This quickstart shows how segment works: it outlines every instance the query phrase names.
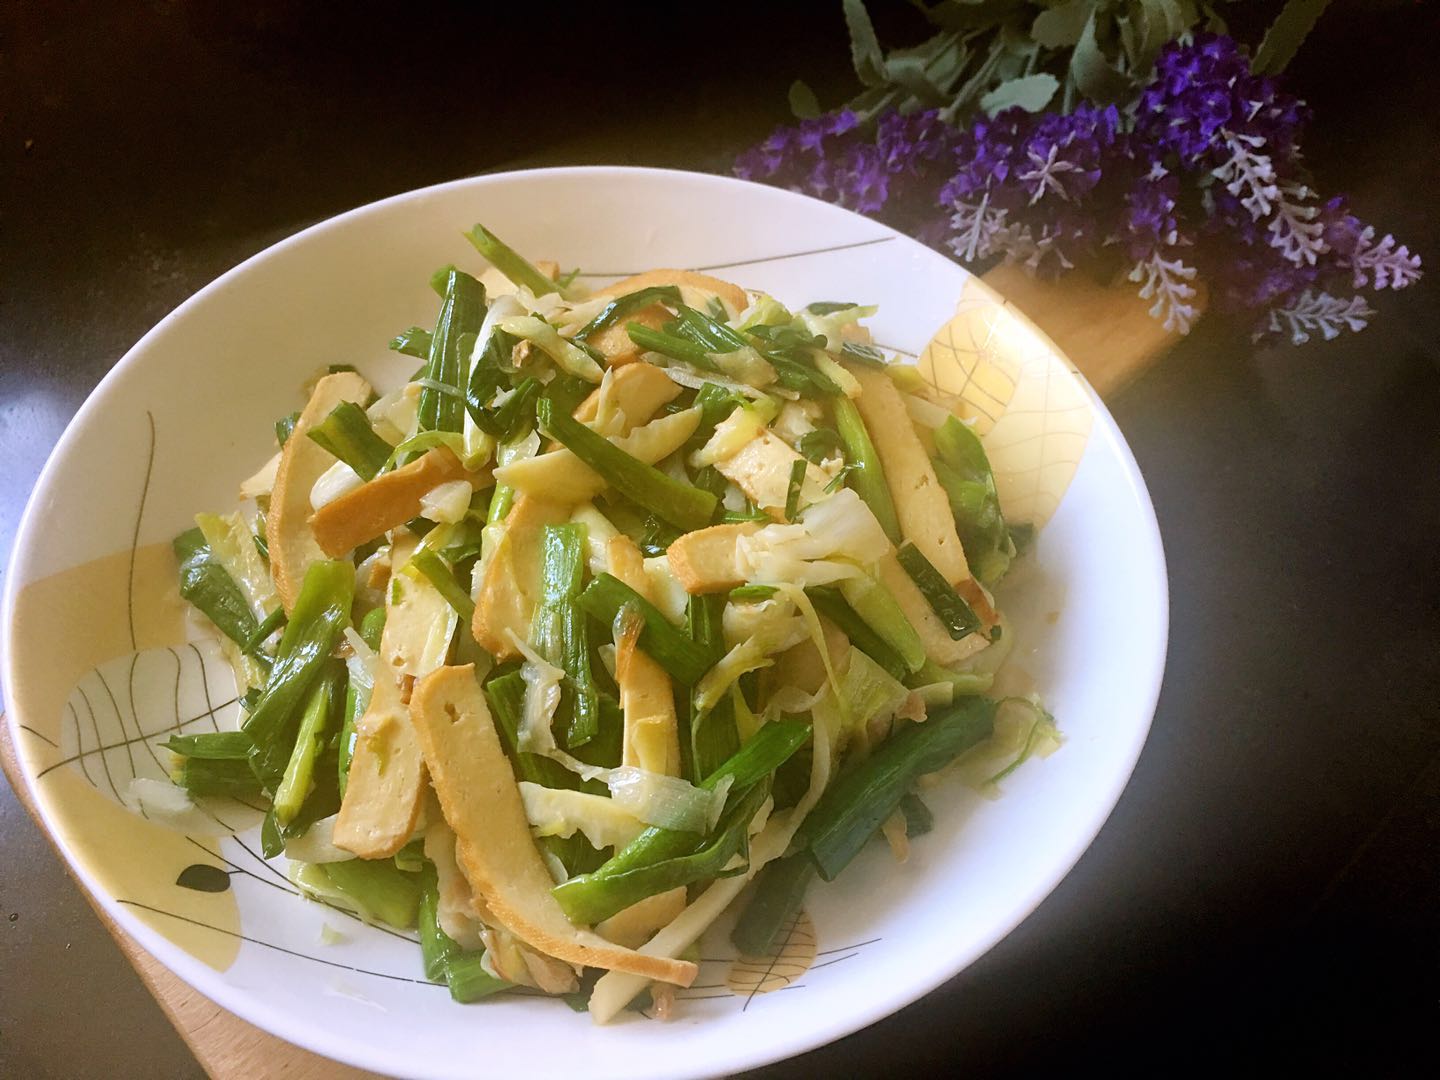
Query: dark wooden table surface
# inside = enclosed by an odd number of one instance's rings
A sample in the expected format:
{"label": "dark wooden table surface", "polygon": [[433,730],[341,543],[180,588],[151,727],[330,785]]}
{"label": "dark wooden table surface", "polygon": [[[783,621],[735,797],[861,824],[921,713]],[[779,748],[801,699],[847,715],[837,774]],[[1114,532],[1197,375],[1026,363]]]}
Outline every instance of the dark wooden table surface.
{"label": "dark wooden table surface", "polygon": [[[966,972],[919,1004],[834,1046],[764,1072],[768,1076],[891,1074],[962,1066],[970,1075],[1026,1075],[1093,1065],[1122,1073],[1187,1072],[1219,1061],[1383,1075],[1428,1072],[1440,1006],[1440,624],[1440,305],[1430,283],[1382,303],[1378,325],[1363,334],[1297,350],[1251,350],[1244,335],[1212,319],[1113,406],[1151,487],[1168,553],[1172,595],[1171,657],[1153,733],[1119,808],[1080,865],[1024,924]],[[404,190],[497,167],[602,162],[717,169],[782,117],[785,86],[801,73],[833,101],[849,88],[840,5],[435,7],[421,14],[275,3],[83,5],[12,0],[0,9],[0,553],[7,554],[21,509],[45,457],[87,392],[141,334],[192,292],[242,259],[319,218]],[[17,1077],[195,1076],[200,1071],[7,788],[0,790],[0,1076]],[[1440,266],[1434,197],[1440,132],[1433,4],[1337,3],[1291,72],[1317,110],[1307,154],[1325,189],[1350,191],[1356,209]],[[914,18],[898,4],[875,3],[883,27],[902,34]]]}

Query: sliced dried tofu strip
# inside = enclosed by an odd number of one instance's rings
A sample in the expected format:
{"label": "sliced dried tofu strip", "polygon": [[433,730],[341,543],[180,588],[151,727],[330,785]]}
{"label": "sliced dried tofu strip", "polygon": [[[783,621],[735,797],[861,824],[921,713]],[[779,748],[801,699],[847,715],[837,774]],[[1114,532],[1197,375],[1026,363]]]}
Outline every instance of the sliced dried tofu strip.
{"label": "sliced dried tofu strip", "polygon": [[885,372],[850,364],[849,369],[860,384],[862,393],[855,402],[880,458],[886,480],[891,492],[902,532],[952,585],[969,580],[971,576],[948,499],[939,483],[929,457],[913,425],[901,393]]}
{"label": "sliced dried tofu strip", "polygon": [[688,593],[694,595],[730,589],[742,584],[746,579],[737,562],[737,544],[739,539],[757,532],[761,525],[754,522],[716,525],[684,534],[670,545],[666,553],[671,571]]}
{"label": "sliced dried tofu strip", "polygon": [[691,985],[698,971],[694,963],[646,955],[614,945],[590,930],[573,926],[551,893],[553,881],[534,843],[511,766],[500,744],[489,710],[471,665],[441,668],[417,684],[411,706],[416,729],[444,816],[457,836],[457,857],[464,874],[496,920],[523,941],[547,955],[573,964],[625,972],[682,986]]}
{"label": "sliced dried tofu strip", "polygon": [[[425,795],[425,771],[409,714],[407,689],[415,679],[442,664],[457,620],[451,607],[430,583],[398,574],[387,593],[386,620],[378,653],[371,701],[356,725],[356,740],[344,797],[334,830],[335,844],[363,858],[390,857],[408,842],[416,827]],[[413,554],[417,540],[408,534],[397,540],[391,557],[400,566]]]}
{"label": "sliced dried tofu strip", "polygon": [[570,519],[567,505],[523,492],[516,500],[505,520],[504,531],[486,568],[476,600],[472,631],[478,643],[500,661],[520,656],[509,635],[527,640],[540,583],[540,530],[544,525],[564,523]]}
{"label": "sliced dried tofu strip", "polygon": [[[743,446],[733,455],[714,464],[718,472],[734,483],[759,507],[777,521],[784,521],[791,471],[794,463],[804,459],[791,446],[767,428]],[[813,464],[807,464],[801,488],[800,503],[801,508],[824,499],[824,489],[831,478]]]}
{"label": "sliced dried tofu strip", "polygon": [[[659,664],[637,647],[638,628],[622,642],[617,642],[616,673],[624,719],[622,764],[677,777],[680,771],[680,750],[673,690],[669,676]],[[612,537],[607,546],[607,560],[609,572],[648,600],[653,600],[641,553],[631,539],[623,534]]]}
{"label": "sliced dried tofu strip", "polygon": [[325,504],[310,517],[310,524],[320,548],[332,558],[339,557],[420,515],[422,497],[441,484],[465,479],[477,490],[493,482],[489,467],[473,473],[466,471],[456,455],[446,447],[436,447],[403,466],[380,475]]}
{"label": "sliced dried tofu strip", "polygon": [[311,490],[321,475],[336,462],[335,457],[307,436],[308,431],[325,420],[337,405],[347,401],[363,404],[372,390],[363,378],[352,372],[342,372],[325,376],[319,380],[281,452],[274,478],[267,528],[271,573],[286,612],[292,610],[307,568],[327,556],[309,525]]}
{"label": "sliced dried tofu strip", "polygon": [[748,303],[748,297],[744,289],[737,285],[696,271],[671,269],[654,269],[613,283],[595,291],[594,297],[619,297],[648,287],[671,285],[679,287],[684,298],[686,293],[692,290],[703,298],[718,296],[736,314],[744,310]]}

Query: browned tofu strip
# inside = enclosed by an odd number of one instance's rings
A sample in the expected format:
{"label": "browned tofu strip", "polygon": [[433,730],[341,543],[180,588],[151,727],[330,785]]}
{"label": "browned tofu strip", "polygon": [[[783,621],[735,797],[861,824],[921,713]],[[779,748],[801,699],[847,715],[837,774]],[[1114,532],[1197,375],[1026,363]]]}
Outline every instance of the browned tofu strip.
{"label": "browned tofu strip", "polygon": [[492,482],[489,466],[475,473],[468,473],[453,452],[445,447],[437,447],[405,465],[380,475],[324,505],[311,516],[310,524],[321,549],[332,558],[339,557],[416,517],[420,513],[422,497],[441,484],[465,478],[477,489]]}
{"label": "browned tofu strip", "polygon": [[757,522],[716,525],[684,534],[671,544],[666,552],[671,571],[688,593],[694,595],[731,589],[744,583],[745,577],[737,565],[736,547],[739,537],[753,534],[761,527]]}
{"label": "browned tofu strip", "polygon": [[[415,639],[427,628],[445,622],[452,616],[447,601],[428,583],[402,579],[404,588],[386,590],[387,618],[379,646],[370,705],[356,723],[356,739],[345,794],[334,830],[335,844],[364,858],[390,857],[408,842],[417,825],[425,791],[425,771],[409,715],[409,691],[415,676],[425,674],[426,652],[443,659],[443,651],[423,648],[430,643]],[[394,565],[401,566],[412,556],[418,541],[408,533],[398,537],[391,554]]]}
{"label": "browned tofu strip", "polygon": [[[638,633],[626,642],[617,642],[616,672],[624,718],[622,764],[672,776],[679,775],[681,761],[673,689],[668,675],[661,666],[637,646]],[[631,539],[621,533],[608,542],[606,554],[610,573],[648,600],[653,600],[652,591],[644,570],[642,555]]]}
{"label": "browned tofu strip", "polygon": [[847,365],[862,389],[855,403],[879,455],[903,533],[953,586],[972,577],[958,536],[949,502],[910,418],[903,397],[886,373],[859,365]]}
{"label": "browned tofu strip", "polygon": [[457,837],[457,857],[464,874],[500,924],[536,950],[570,963],[629,973],[682,986],[690,986],[698,972],[694,963],[644,955],[617,945],[570,922],[551,893],[553,882],[534,842],[511,766],[502,748],[485,699],[471,666],[441,668],[417,683],[411,704],[415,727],[443,813]]}
{"label": "browned tofu strip", "polygon": [[281,452],[275,475],[267,524],[271,571],[279,595],[287,613],[291,610],[309,565],[325,557],[325,552],[308,523],[311,512],[310,496],[316,480],[337,461],[328,451],[306,436],[309,430],[324,421],[337,405],[346,401],[363,403],[370,394],[369,384],[354,372],[340,372],[320,379]]}

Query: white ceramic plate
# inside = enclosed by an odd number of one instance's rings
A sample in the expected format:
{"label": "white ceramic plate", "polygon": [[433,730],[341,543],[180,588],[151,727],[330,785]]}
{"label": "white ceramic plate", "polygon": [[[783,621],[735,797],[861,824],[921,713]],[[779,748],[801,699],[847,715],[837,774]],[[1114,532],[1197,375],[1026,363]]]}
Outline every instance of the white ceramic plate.
{"label": "white ceramic plate", "polygon": [[[558,1002],[513,996],[465,1007],[423,980],[415,945],[297,898],[279,869],[259,860],[256,830],[198,829],[188,838],[142,820],[116,803],[133,775],[160,776],[158,744],[172,729],[199,730],[229,715],[227,674],[204,647],[190,647],[177,615],[168,542],[200,509],[231,509],[238,481],[272,452],[271,423],[299,405],[299,381],[323,364],[350,363],[384,386],[402,379],[412,362],[386,351],[391,334],[434,317],[428,275],[442,264],[479,265],[460,231],[483,220],[521,251],[608,278],[657,266],[702,267],[795,305],[822,298],[878,303],[877,340],[915,354],[952,314],[961,292],[993,302],[960,267],[874,222],[799,195],[713,176],[620,168],[575,168],[486,176],[402,195],[328,220],[250,259],[191,298],[139,342],[100,384],[66,431],[37,484],[17,537],[4,604],[9,725],[44,821],[86,888],[129,933],[196,989],[254,1024],[314,1051],[367,1068],[403,1076],[560,1075],[667,1077],[729,1073],[802,1052],[881,1019],[955,975],[1029,914],[1079,858],[1114,806],[1143,745],[1160,686],[1167,631],[1167,583],[1154,513],[1133,457],[1102,405],[1066,500],[999,597],[1021,635],[1017,658],[1055,712],[1066,741],[1059,753],[1024,766],[988,801],[953,783],[930,796],[938,825],[900,866],[876,843],[834,884],[814,889],[807,903],[821,955],[781,991],[739,996],[725,985],[732,952],[722,931],[706,938],[702,973],[671,1024],[628,1018],[603,1029]],[[1023,323],[1026,348],[1054,348]]]}

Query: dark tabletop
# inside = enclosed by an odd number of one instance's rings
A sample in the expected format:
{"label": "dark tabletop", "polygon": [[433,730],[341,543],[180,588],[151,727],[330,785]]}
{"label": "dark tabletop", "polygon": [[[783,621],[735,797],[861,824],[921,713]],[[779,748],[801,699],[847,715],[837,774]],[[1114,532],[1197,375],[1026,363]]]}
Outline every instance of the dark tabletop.
{"label": "dark tabletop", "polygon": [[[1212,319],[1112,405],[1155,498],[1170,568],[1172,625],[1166,682],[1149,742],[1116,812],[1075,870],[1021,927],[947,986],[896,1016],[764,1076],[888,1074],[962,1066],[970,1075],[1028,1075],[1096,1066],[1123,1073],[1187,1072],[1218,1061],[1391,1075],[1426,1071],[1440,1009],[1440,427],[1440,306],[1431,283],[1386,300],[1370,331],[1301,349],[1252,350],[1243,334]],[[9,0],[0,11],[0,548],[7,555],[24,500],[65,423],[107,369],[162,315],[231,265],[313,222],[385,195],[486,170],[543,164],[622,163],[724,170],[731,155],[784,117],[784,88],[802,74],[830,101],[851,92],[840,5],[505,5],[372,17],[349,5],[130,3],[102,6]],[[0,1076],[14,1077],[199,1076],[197,1066],[8,789],[0,788]],[[1433,4],[1336,3],[1292,70],[1293,84],[1317,109],[1307,154],[1326,191],[1349,191],[1355,209],[1440,266],[1435,194],[1440,105]],[[915,26],[902,4],[872,3],[886,32]]]}

